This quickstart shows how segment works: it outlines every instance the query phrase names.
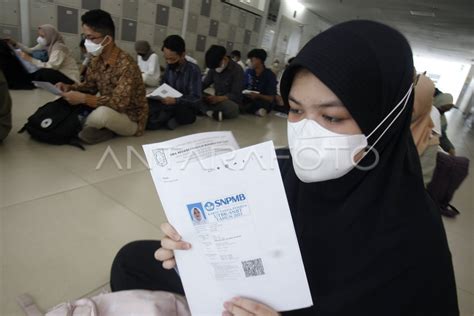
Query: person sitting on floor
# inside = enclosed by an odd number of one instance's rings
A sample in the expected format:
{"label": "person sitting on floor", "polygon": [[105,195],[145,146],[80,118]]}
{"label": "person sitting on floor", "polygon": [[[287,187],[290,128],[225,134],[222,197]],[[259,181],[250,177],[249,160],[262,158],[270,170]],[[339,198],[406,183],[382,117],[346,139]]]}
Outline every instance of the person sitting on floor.
{"label": "person sitting on floor", "polygon": [[[94,110],[86,119],[83,130],[79,134],[79,138],[86,143],[92,144],[107,140],[117,134],[123,136],[139,136],[143,134],[148,114],[148,107],[145,95],[145,87],[138,66],[132,57],[121,49],[115,43],[115,26],[110,14],[100,9],[95,9],[87,12],[81,17],[83,32],[86,39],[85,44],[87,50],[93,57],[88,68],[86,79],[83,83],[78,83],[71,85],[61,83],[57,86],[64,92],[63,97],[72,105],[84,104]],[[95,95],[99,92],[99,96]]]}
{"label": "person sitting on floor", "polygon": [[190,62],[186,59],[185,44],[184,40],[178,35],[170,35],[164,40],[162,50],[167,66],[161,84],[165,83],[182,94],[180,98],[167,97],[161,100],[157,100],[149,99],[150,111],[150,116],[148,120],[147,129],[155,130],[164,127],[172,130],[180,125],[191,124],[195,122],[196,118],[196,114],[200,107],[202,94],[202,89],[201,72],[198,65]]}
{"label": "person sitting on floor", "polygon": [[135,43],[135,50],[138,56],[137,61],[140,69],[142,73],[142,77],[145,85],[150,86],[158,86],[160,81],[160,67],[159,63],[158,56],[152,49],[148,41],[140,40]]}
{"label": "person sitting on floor", "polygon": [[437,134],[433,132],[435,127],[434,123],[431,116],[433,100],[433,95],[435,88],[433,81],[423,73],[416,76],[415,85],[415,90],[414,103],[410,127],[413,139],[419,155],[424,184],[426,186],[431,182],[436,164],[437,155],[437,151],[439,143],[439,138]]}
{"label": "person sitting on floor", "polygon": [[[31,80],[42,81],[46,81],[55,84],[59,82],[63,82],[68,84],[72,84],[75,82],[79,82],[80,78],[79,70],[76,61],[67,47],[61,34],[50,24],[45,24],[38,27],[38,37],[37,39],[38,45],[31,49],[20,43],[10,40],[10,43],[14,43],[16,47],[21,49],[20,57],[26,61],[40,68],[40,69],[30,74]],[[47,49],[48,54],[48,58],[46,62],[44,62],[31,56],[36,47]]]}
{"label": "person sitting on floor", "polygon": [[[413,55],[408,42],[400,32],[376,22],[356,20],[334,26],[310,40],[298,54],[282,78],[281,90],[284,103],[291,107],[287,124],[289,149],[277,150],[278,162],[314,305],[308,308],[280,313],[254,298],[231,298],[229,287],[222,291],[223,298],[231,300],[224,304],[222,315],[283,316],[383,316],[451,316],[459,315],[454,269],[445,230],[439,214],[439,206],[429,197],[421,180],[421,171],[416,148],[409,130],[413,103]],[[111,268],[110,288],[113,292],[140,289],[170,292],[185,296],[184,286],[205,289],[205,285],[193,282],[191,270],[181,274],[174,255],[182,255],[180,259],[191,260],[207,253],[198,237],[193,236],[197,243],[189,243],[190,230],[184,222],[185,232],[177,230],[168,222],[161,225],[164,238],[160,240],[135,241],[126,245],[117,253]],[[275,255],[274,248],[266,237],[253,240],[266,255]],[[288,289],[272,287],[271,291],[283,293]],[[211,277],[214,266],[210,263],[208,267]],[[247,293],[243,288],[238,294],[245,297]],[[208,185],[204,176],[200,187]],[[230,185],[221,190],[232,190]],[[292,278],[291,274],[280,277]]]}
{"label": "person sitting on floor", "polygon": [[241,52],[238,50],[234,50],[233,52],[232,50],[230,57],[231,55],[232,60],[238,64],[245,72],[246,69],[246,65],[242,62],[241,57]]}
{"label": "person sitting on floor", "polygon": [[250,69],[247,69],[245,73],[245,90],[257,91],[249,93],[244,95],[244,101],[243,112],[254,114],[263,117],[272,110],[276,94],[276,87],[277,83],[275,74],[269,69],[265,67],[265,61],[267,57],[267,53],[262,49],[253,49],[248,54],[251,64]]}
{"label": "person sitting on floor", "polygon": [[282,112],[283,113],[288,114],[289,110],[289,106],[285,105],[281,96],[280,86],[281,82],[281,79],[285,70],[288,68],[292,61],[293,61],[294,57],[293,57],[289,59],[288,60],[284,68],[279,73],[277,77],[277,94],[275,98],[274,110],[278,112]]}
{"label": "person sitting on floor", "polygon": [[243,78],[243,71],[240,66],[226,55],[226,49],[222,46],[212,45],[205,54],[206,66],[210,69],[203,82],[203,90],[207,89],[212,84],[214,85],[215,95],[204,96],[203,110],[208,116],[220,121],[237,117],[239,113],[239,106],[242,102]]}
{"label": "person sitting on floor", "polygon": [[18,42],[14,39],[13,38],[9,38],[5,39],[16,49],[19,49],[24,52],[26,52],[32,56],[34,58],[39,60],[43,62],[47,62],[48,60],[48,52],[40,42],[42,41],[39,36],[36,40],[37,44],[33,47],[29,47],[23,44]]}
{"label": "person sitting on floor", "polygon": [[7,82],[2,70],[0,68],[0,142],[2,142],[8,135],[11,130],[12,126],[12,114],[11,116],[12,101],[10,96]]}
{"label": "person sitting on floor", "polygon": [[447,133],[447,128],[448,124],[447,119],[445,114],[449,111],[454,107],[453,100],[453,96],[448,93],[438,93],[437,96],[435,90],[434,105],[439,111],[440,113],[441,124],[441,128],[442,134],[440,138],[440,145],[443,150],[453,156],[457,155],[456,154],[455,147],[449,139]]}

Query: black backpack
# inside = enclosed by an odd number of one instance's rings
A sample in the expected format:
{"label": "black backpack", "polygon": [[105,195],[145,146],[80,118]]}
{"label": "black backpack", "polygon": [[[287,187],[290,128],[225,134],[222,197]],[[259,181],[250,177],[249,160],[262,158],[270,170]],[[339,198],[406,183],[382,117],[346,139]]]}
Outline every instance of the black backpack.
{"label": "black backpack", "polygon": [[19,132],[20,134],[26,130],[32,138],[38,141],[58,145],[67,144],[75,146],[85,150],[85,148],[81,145],[77,136],[81,129],[82,128],[79,116],[83,112],[83,108],[79,106],[71,106],[67,101],[60,97],[59,99],[49,102],[37,109],[35,113],[28,118],[28,121]]}

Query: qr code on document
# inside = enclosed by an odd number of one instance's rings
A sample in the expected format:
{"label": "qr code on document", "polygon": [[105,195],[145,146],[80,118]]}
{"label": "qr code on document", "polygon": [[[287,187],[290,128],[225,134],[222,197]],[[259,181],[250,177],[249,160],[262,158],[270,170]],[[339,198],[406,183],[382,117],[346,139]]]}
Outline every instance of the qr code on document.
{"label": "qr code on document", "polygon": [[250,277],[262,275],[266,274],[265,273],[263,263],[261,258],[258,259],[250,260],[242,262],[243,269],[247,278]]}

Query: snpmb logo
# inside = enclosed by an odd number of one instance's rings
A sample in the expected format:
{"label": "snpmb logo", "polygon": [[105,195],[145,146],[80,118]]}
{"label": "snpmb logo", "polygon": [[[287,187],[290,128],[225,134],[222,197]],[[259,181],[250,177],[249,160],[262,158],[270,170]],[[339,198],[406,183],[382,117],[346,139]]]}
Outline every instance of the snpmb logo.
{"label": "snpmb logo", "polygon": [[206,202],[204,206],[207,211],[213,211],[215,207],[214,203],[213,203],[209,201],[207,202]]}
{"label": "snpmb logo", "polygon": [[241,202],[245,200],[246,200],[246,198],[245,194],[241,193],[243,194],[239,194],[232,196],[231,196],[221,199],[216,199],[214,202],[214,203],[216,207],[220,207],[224,205],[227,205],[233,203]]}

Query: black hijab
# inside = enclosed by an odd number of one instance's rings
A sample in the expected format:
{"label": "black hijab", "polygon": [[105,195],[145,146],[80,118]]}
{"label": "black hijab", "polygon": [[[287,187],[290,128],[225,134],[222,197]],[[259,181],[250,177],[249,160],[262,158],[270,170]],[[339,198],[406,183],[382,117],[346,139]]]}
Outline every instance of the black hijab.
{"label": "black hijab", "polygon": [[[315,306],[292,314],[317,315],[457,315],[456,292],[450,255],[439,211],[425,192],[418,155],[410,133],[410,126],[413,98],[413,92],[405,109],[375,146],[379,156],[379,163],[370,171],[353,170],[341,178],[317,183],[303,183],[297,178],[290,159],[281,166],[285,186]],[[354,118],[365,135],[369,135],[403,98],[413,83],[414,69],[411,49],[406,39],[398,31],[379,23],[368,21],[352,21],[337,25],[313,38],[299,53],[284,73],[281,84],[281,93],[286,105],[294,76],[299,69],[305,68],[315,75],[337,95]],[[370,146],[400,111],[400,106],[368,141]],[[370,164],[375,156],[372,152],[361,163]]]}

